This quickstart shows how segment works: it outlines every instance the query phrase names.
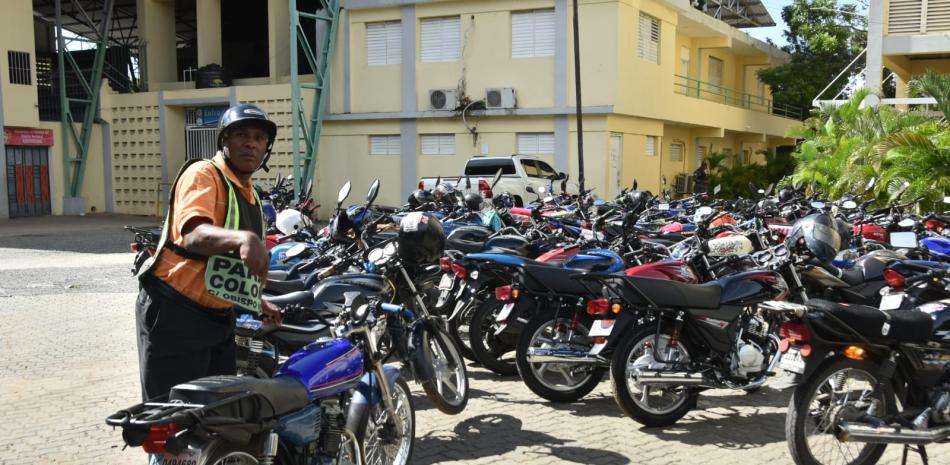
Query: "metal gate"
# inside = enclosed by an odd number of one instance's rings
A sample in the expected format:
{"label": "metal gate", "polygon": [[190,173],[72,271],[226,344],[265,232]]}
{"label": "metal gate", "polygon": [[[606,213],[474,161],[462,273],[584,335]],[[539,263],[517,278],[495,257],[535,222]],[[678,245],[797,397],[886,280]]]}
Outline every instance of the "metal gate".
{"label": "metal gate", "polygon": [[9,215],[11,218],[18,217],[51,215],[49,175],[49,156],[47,147],[31,146],[18,146],[6,145],[6,156]]}
{"label": "metal gate", "polygon": [[217,127],[207,127],[193,126],[191,127],[186,127],[186,155],[188,160],[201,158],[206,159],[212,158],[215,154],[217,149],[216,145]]}

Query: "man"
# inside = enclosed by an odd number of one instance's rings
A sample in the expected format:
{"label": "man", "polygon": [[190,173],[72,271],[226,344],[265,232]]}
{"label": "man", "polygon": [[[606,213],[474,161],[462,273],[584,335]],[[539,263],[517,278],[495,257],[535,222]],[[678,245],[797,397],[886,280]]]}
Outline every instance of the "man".
{"label": "man", "polygon": [[138,341],[143,398],[149,399],[168,393],[173,386],[201,377],[235,373],[234,308],[239,307],[252,311],[261,311],[265,323],[280,324],[280,311],[271,304],[260,300],[260,287],[266,280],[269,258],[264,241],[265,232],[262,207],[251,182],[253,173],[266,166],[276,135],[276,126],[263,111],[252,105],[237,105],[227,110],[220,120],[216,156],[211,160],[199,160],[186,163],[173,184],[169,196],[169,208],[162,237],[153,260],[145,264],[139,274],[142,285],[136,304]]}

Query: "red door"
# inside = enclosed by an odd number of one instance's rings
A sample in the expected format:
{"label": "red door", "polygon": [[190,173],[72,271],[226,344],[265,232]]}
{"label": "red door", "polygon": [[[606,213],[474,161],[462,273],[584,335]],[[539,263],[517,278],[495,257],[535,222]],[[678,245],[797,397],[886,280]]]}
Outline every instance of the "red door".
{"label": "red door", "polygon": [[51,211],[49,177],[49,159],[47,147],[22,146],[16,146],[6,145],[7,178],[9,213],[10,218],[16,217],[49,215]]}

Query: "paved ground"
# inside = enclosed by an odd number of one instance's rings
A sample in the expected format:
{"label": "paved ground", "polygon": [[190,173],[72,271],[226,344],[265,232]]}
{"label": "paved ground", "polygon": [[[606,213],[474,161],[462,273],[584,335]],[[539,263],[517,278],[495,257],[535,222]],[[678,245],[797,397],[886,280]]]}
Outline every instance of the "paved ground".
{"label": "paved ground", "polygon": [[[105,415],[136,402],[139,395],[133,313],[135,282],[128,274],[130,235],[120,229],[123,224],[145,225],[155,220],[139,217],[83,217],[0,221],[0,420],[0,464],[144,464],[144,456],[139,449],[122,450],[121,434],[103,425]],[[670,428],[643,429],[620,413],[605,384],[583,401],[563,406],[540,401],[516,378],[499,378],[482,369],[471,366],[472,398],[465,412],[457,416],[441,415],[416,388],[417,436],[414,463],[424,465],[441,463],[604,464],[790,464],[783,431],[788,394],[767,389],[748,395],[730,391],[715,391],[702,397],[698,409]],[[950,464],[950,446],[931,447],[931,464]],[[899,449],[892,447],[881,463],[899,464]]]}

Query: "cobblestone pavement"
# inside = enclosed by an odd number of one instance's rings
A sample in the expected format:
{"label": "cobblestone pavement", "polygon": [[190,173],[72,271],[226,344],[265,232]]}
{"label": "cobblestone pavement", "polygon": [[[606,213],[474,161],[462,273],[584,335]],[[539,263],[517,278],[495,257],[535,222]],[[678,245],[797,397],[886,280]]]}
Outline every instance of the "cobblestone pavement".
{"label": "cobblestone pavement", "polygon": [[[147,219],[128,217],[87,218],[72,221],[0,221],[0,419],[0,464],[144,464],[144,454],[138,449],[122,450],[121,435],[103,424],[105,415],[137,402],[139,391],[133,313],[135,283],[129,274],[128,234],[121,230],[121,224],[147,224]],[[645,429],[623,415],[616,406],[606,383],[579,403],[555,405],[538,399],[517,378],[499,378],[479,367],[470,367],[472,397],[465,412],[454,417],[438,413],[414,385],[417,414],[417,439],[413,463],[423,465],[443,463],[502,464],[790,464],[783,428],[789,394],[766,388],[751,394],[716,390],[701,397],[698,409],[670,428]],[[930,447],[931,464],[950,464],[950,446]],[[900,464],[899,448],[891,447],[881,463]],[[908,463],[921,463],[914,457]]]}

